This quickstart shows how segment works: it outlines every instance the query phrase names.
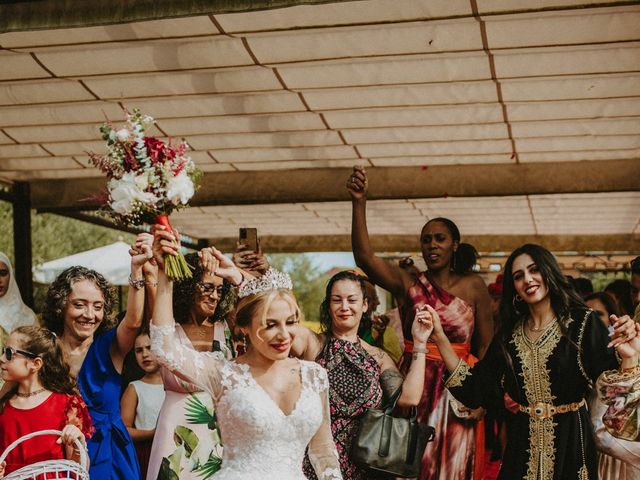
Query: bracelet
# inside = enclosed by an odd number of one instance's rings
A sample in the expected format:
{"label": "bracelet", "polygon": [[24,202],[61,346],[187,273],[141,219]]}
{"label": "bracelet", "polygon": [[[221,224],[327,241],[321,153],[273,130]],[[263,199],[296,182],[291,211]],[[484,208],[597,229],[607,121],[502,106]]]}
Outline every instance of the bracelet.
{"label": "bracelet", "polygon": [[636,365],[632,367],[624,368],[621,367],[618,369],[619,373],[623,374],[626,373],[633,373],[640,372],[640,364],[636,364]]}
{"label": "bracelet", "polygon": [[421,353],[426,354],[430,352],[429,348],[425,347],[423,348],[413,348],[412,353]]}
{"label": "bracelet", "polygon": [[138,290],[144,287],[145,285],[145,279],[143,278],[134,280],[130,273],[128,283],[134,288]]}
{"label": "bracelet", "polygon": [[246,279],[243,272],[241,270],[240,272],[242,277],[242,281],[241,279],[240,283],[233,285],[237,288],[241,287],[246,281]]}

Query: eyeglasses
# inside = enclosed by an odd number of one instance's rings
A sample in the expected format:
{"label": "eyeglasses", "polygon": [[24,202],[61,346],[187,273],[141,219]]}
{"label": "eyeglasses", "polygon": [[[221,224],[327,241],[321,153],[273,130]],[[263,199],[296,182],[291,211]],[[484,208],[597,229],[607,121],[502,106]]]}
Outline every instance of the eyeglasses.
{"label": "eyeglasses", "polygon": [[3,349],[3,353],[7,361],[11,361],[16,354],[21,355],[25,357],[33,359],[38,357],[38,355],[33,353],[21,350],[15,349],[11,347],[6,347]]}
{"label": "eyeglasses", "polygon": [[215,291],[220,298],[227,290],[227,286],[223,284],[221,285],[216,285],[209,283],[197,282],[196,286],[200,293],[206,296],[211,296]]}

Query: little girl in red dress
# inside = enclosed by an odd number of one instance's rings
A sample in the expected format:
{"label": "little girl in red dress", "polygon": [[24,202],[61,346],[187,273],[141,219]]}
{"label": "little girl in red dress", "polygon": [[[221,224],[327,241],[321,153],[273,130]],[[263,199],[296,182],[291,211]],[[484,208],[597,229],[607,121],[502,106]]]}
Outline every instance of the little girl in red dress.
{"label": "little girl in red dress", "polygon": [[61,436],[48,435],[24,442],[11,451],[0,468],[0,478],[24,466],[45,460],[68,459],[79,461],[79,454],[75,441],[80,440],[83,444],[93,433],[91,418],[71,376],[57,337],[47,329],[35,326],[15,328],[9,336],[0,357],[0,377],[6,382],[13,382],[13,388],[0,399],[0,452],[4,451],[12,442],[25,435],[36,431],[52,429],[63,431]]}

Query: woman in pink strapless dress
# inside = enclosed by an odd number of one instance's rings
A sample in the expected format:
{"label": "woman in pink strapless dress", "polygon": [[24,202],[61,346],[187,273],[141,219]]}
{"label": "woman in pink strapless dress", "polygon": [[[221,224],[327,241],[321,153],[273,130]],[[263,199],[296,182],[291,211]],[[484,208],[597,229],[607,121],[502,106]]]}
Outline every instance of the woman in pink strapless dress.
{"label": "woman in pink strapless dress", "polygon": [[[373,282],[391,292],[399,302],[405,340],[405,355],[401,361],[401,369],[411,355],[412,347],[410,324],[416,309],[428,304],[437,310],[447,335],[454,343],[459,355],[473,363],[470,347],[471,336],[476,332],[477,356],[482,357],[492,338],[493,326],[488,290],[481,277],[470,272],[476,260],[476,250],[469,244],[461,243],[460,233],[454,222],[443,217],[432,218],[424,225],[419,238],[422,254],[428,269],[417,276],[376,256],[370,245],[366,219],[366,199],[369,181],[363,167],[355,167],[346,184],[352,199],[352,248],[357,265],[366,273]],[[427,446],[420,475],[420,480],[481,480],[484,462],[483,425],[477,421],[483,414],[481,410],[470,411],[452,397],[443,385],[444,363],[440,360],[437,348],[433,347],[427,357],[423,398],[418,408],[421,421],[436,428],[436,439]]]}

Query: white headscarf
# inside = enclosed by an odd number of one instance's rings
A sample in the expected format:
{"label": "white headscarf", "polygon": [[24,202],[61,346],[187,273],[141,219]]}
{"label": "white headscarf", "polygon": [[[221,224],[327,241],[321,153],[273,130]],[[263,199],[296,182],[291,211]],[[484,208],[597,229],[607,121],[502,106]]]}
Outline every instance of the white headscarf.
{"label": "white headscarf", "polygon": [[0,261],[6,264],[9,270],[10,279],[8,288],[6,294],[0,298],[0,325],[5,331],[8,334],[17,327],[37,324],[37,319],[33,311],[23,302],[15,277],[11,262],[5,254],[0,251]]}

